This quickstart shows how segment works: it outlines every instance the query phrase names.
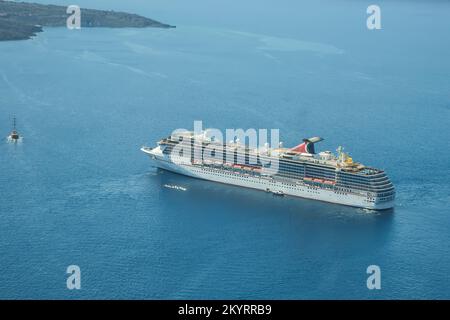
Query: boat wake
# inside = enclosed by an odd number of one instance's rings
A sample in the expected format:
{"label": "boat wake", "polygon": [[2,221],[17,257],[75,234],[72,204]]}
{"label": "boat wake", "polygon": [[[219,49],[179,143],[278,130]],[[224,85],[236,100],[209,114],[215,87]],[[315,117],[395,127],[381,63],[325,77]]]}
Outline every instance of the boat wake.
{"label": "boat wake", "polygon": [[180,186],[165,184],[164,187],[166,188],[182,191],[187,191],[187,188],[185,188]]}
{"label": "boat wake", "polygon": [[23,141],[23,137],[17,138],[19,139],[14,139],[10,136],[9,135],[6,139],[7,143],[16,144],[21,144]]}
{"label": "boat wake", "polygon": [[360,213],[365,214],[379,214],[379,212],[377,210],[365,208],[359,208],[356,210]]}

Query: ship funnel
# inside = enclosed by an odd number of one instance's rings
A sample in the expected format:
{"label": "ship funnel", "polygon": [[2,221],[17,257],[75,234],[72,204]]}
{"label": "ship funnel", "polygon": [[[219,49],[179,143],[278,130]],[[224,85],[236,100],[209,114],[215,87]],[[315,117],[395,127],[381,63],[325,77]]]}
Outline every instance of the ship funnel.
{"label": "ship funnel", "polygon": [[307,139],[303,139],[303,143],[302,143],[295,147],[289,150],[295,152],[304,153],[315,154],[315,151],[314,144],[318,142],[323,141],[324,139],[320,137],[314,137]]}

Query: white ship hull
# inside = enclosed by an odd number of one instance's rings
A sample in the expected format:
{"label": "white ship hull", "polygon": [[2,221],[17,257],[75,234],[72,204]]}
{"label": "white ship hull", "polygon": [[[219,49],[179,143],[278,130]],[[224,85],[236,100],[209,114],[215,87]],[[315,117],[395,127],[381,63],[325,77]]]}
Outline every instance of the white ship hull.
{"label": "white ship hull", "polygon": [[160,147],[151,150],[146,148],[140,149],[149,155],[152,161],[154,166],[166,170],[176,173],[196,178],[249,188],[281,194],[328,202],[338,204],[369,209],[376,210],[388,209],[394,207],[394,201],[378,203],[369,201],[366,196],[349,193],[338,193],[330,189],[323,189],[318,187],[310,186],[300,182],[294,182],[290,183],[275,180],[269,177],[259,177],[248,174],[234,173],[227,172],[221,169],[208,167],[196,166],[189,163],[184,163],[181,159],[175,163],[170,157],[162,153]]}

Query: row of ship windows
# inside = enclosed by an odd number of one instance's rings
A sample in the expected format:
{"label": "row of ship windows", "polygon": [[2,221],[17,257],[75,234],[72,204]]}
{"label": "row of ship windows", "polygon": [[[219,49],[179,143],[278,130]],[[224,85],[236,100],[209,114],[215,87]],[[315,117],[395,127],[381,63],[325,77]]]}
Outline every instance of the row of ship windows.
{"label": "row of ship windows", "polygon": [[[233,173],[218,173],[219,174],[223,176],[231,176],[231,178],[236,179],[241,179],[250,177],[248,176],[237,176]],[[347,195],[352,192],[350,189],[338,189],[334,191],[338,194]],[[394,196],[390,195],[392,196],[383,197],[384,194],[379,194],[382,196],[377,198],[380,201],[389,201],[394,199]],[[296,185],[282,182],[284,183],[281,183],[288,188],[293,190],[296,189]],[[318,193],[316,187],[308,186],[306,191],[309,192]],[[206,169],[204,167],[203,171],[204,170],[218,174],[215,170],[211,169]],[[368,198],[369,203],[370,202],[375,202],[374,198]]]}
{"label": "row of ship windows", "polygon": [[[212,169],[208,169],[204,168],[203,170],[204,170],[218,174],[224,176],[229,176],[233,179],[240,179],[247,178],[250,176],[238,176],[237,177],[235,173],[218,173],[214,170]],[[337,189],[334,191],[338,194],[340,194],[347,195],[352,192],[350,189]],[[295,190],[298,188],[295,184],[291,184],[283,182],[281,183],[286,187],[290,189]],[[307,192],[312,192],[315,190],[320,189],[317,187],[311,186],[307,186]],[[333,189],[333,187],[331,186],[325,186],[320,188],[321,189],[327,188],[328,189]]]}
{"label": "row of ship windows", "polygon": [[389,181],[389,177],[385,176],[381,179],[374,179],[369,177],[366,179],[361,179],[358,177],[351,177],[339,175],[337,175],[337,178],[342,181],[356,182],[361,183],[382,184],[384,182]]}
{"label": "row of ship windows", "polygon": [[[341,185],[346,186],[349,188],[356,187],[360,189],[361,189],[362,186],[364,190],[365,189],[373,187],[381,186],[385,185],[389,187],[392,187],[392,185],[387,178],[386,181],[388,183],[380,184],[362,184],[352,181],[342,181],[340,178],[337,182],[343,184]],[[284,172],[280,172],[276,173],[280,176],[283,176],[292,178],[292,176],[295,176],[299,178],[303,178],[304,176],[303,175],[295,174],[295,175],[283,173]],[[313,176],[313,178],[329,178],[330,180],[334,180],[334,177],[328,177],[323,175],[321,176],[316,175],[318,176]]]}
{"label": "row of ship windows", "polygon": [[338,177],[337,182],[343,184],[355,185],[366,186],[377,187],[381,187],[386,186],[391,184],[392,183],[388,180],[382,183],[371,183],[367,182],[363,183],[358,181],[352,181],[344,180],[339,178]]}
{"label": "row of ship windows", "polygon": [[[245,176],[236,176],[236,175],[235,171],[232,171],[228,172],[218,173],[224,176],[231,176],[231,177],[236,179],[241,178],[247,178],[251,175],[249,173]],[[348,188],[337,188],[336,191],[338,193],[347,194],[348,192],[352,192],[351,190],[351,186],[346,187]],[[283,186],[284,185],[294,190],[296,185],[283,182]],[[205,170],[212,172],[217,173],[217,171],[213,169],[202,168]],[[389,193],[384,193],[380,194],[381,196],[390,195],[393,193],[391,192],[387,192]],[[333,189],[333,187],[327,185],[322,187],[322,189],[324,188]],[[373,190],[366,188],[365,188],[362,190],[371,191]],[[313,187],[309,187],[307,188],[314,189],[314,187]],[[361,190],[361,188],[358,189]],[[256,176],[258,175],[253,175]]]}
{"label": "row of ship windows", "polygon": [[381,201],[384,202],[394,200],[395,197],[394,196],[388,196],[390,197],[385,197],[377,198]]}
{"label": "row of ship windows", "polygon": [[315,171],[309,170],[303,171],[305,170],[287,170],[284,168],[279,168],[279,172],[296,174],[303,175],[318,175],[327,177],[334,178],[336,177],[335,173],[331,172],[330,173],[326,172]]}
{"label": "row of ship windows", "polygon": [[390,197],[394,195],[395,193],[396,192],[392,191],[390,192],[389,192],[377,194],[379,198],[380,197]]}
{"label": "row of ship windows", "polygon": [[280,175],[288,177],[304,178],[306,175],[306,177],[321,178],[325,179],[334,180],[336,176],[332,175],[313,174],[310,173],[305,175],[304,173],[293,173],[283,172],[281,169],[278,173],[278,175]]}
{"label": "row of ship windows", "polygon": [[327,168],[320,168],[308,166],[302,166],[300,167],[292,165],[288,166],[281,165],[280,166],[281,169],[291,172],[302,172],[319,174],[330,175],[334,177],[336,174],[339,179],[354,181],[366,182],[370,181],[375,182],[379,182],[387,179],[386,175],[384,174],[376,177],[362,176],[345,173],[337,172],[333,169]]}
{"label": "row of ship windows", "polygon": [[[308,170],[305,172],[302,170],[287,170],[281,167],[278,174],[285,176],[294,176],[303,178],[305,176],[312,176],[317,178],[336,179],[336,174],[332,173],[322,172],[318,171]],[[344,177],[337,174],[337,179],[343,183],[356,184],[364,186],[369,185],[377,186],[381,186],[385,185],[389,183],[389,178],[385,177],[381,180],[373,181],[366,179],[358,177]]]}
{"label": "row of ship windows", "polygon": [[[204,171],[208,171],[211,172],[224,176],[231,176],[231,178],[236,179],[248,178],[250,176],[236,176],[236,174],[232,173],[226,173],[228,172],[223,173],[219,173],[215,170],[211,169],[203,168]],[[290,184],[285,182],[282,182],[282,185],[290,189],[294,190],[298,189],[298,186],[294,184]],[[309,186],[307,186],[307,192],[312,192],[319,193],[315,190],[319,189],[317,187]],[[329,189],[333,188],[330,186],[325,186],[328,187]]]}
{"label": "row of ship windows", "polygon": [[[367,186],[348,185],[344,185],[344,188],[339,189],[342,190],[344,190],[348,192],[352,192],[351,191],[350,189],[353,187],[355,189],[369,191],[373,191],[373,189],[372,189]],[[222,173],[222,174],[230,176],[235,176],[235,171],[231,171],[229,174],[228,172]],[[388,196],[392,194],[394,192],[392,191],[389,192],[380,194],[383,196]],[[204,169],[212,172],[216,172],[215,171],[210,169]],[[334,188],[331,186],[325,186],[323,187],[327,187],[330,189]],[[248,175],[243,177],[248,177],[249,173],[246,174]],[[286,183],[284,183],[282,184],[288,185],[290,185]],[[258,176],[254,174],[253,174],[251,175]],[[296,186],[292,184],[291,186]]]}
{"label": "row of ship windows", "polygon": [[[261,165],[259,158],[253,155],[246,155],[234,153],[224,153],[216,155],[214,151],[211,154],[211,155],[203,153],[200,156],[203,154],[202,159],[207,160],[222,160],[228,162],[227,160],[233,159],[234,164],[257,164]],[[174,146],[169,146],[164,149],[163,154],[170,154],[173,150]],[[195,151],[191,149],[190,152],[192,160],[194,161]],[[179,156],[183,156],[184,152],[182,151],[190,151],[188,150],[184,150],[180,149]]]}
{"label": "row of ship windows", "polygon": [[[249,174],[248,174],[244,176],[237,176],[235,172],[236,171],[224,172],[217,172],[217,171],[213,169],[204,168],[201,170],[212,172],[221,175],[225,176],[225,175],[234,177],[247,178],[251,175]],[[200,172],[202,171],[200,170],[199,170]]]}
{"label": "row of ship windows", "polygon": [[[295,177],[301,179],[305,176],[302,173],[301,175],[295,174],[296,175],[291,174],[287,174],[282,172],[277,172],[279,173],[273,172],[280,176],[291,178]],[[325,177],[315,176],[315,178],[327,178],[333,181],[334,177]],[[231,171],[231,169],[225,169],[226,170],[230,170],[230,172],[237,172],[235,171]],[[221,168],[223,169],[225,168]]]}
{"label": "row of ship windows", "polygon": [[[342,188],[343,187],[349,189],[350,189],[366,192],[375,193],[378,191],[375,189],[360,187],[350,186],[344,185],[346,186],[341,185],[337,185],[337,186]],[[394,190],[390,191],[388,192],[394,192],[392,191]]]}
{"label": "row of ship windows", "polygon": [[368,184],[378,185],[382,185],[384,183],[389,182],[389,180],[387,177],[380,181],[373,181],[369,179],[363,179],[351,178],[339,176],[337,176],[337,178],[339,181],[351,183]]}
{"label": "row of ship windows", "polygon": [[[236,179],[243,178],[249,178],[250,176],[251,175],[244,176],[240,175],[236,175],[236,173],[232,172],[217,172],[217,171],[213,169],[203,168],[204,171],[207,171],[224,176],[231,176],[231,177]],[[295,189],[296,187],[296,185],[283,182],[282,183],[283,185],[291,189]],[[259,176],[254,175],[257,177]]]}
{"label": "row of ship windows", "polygon": [[382,191],[384,190],[391,189],[392,188],[392,184],[389,184],[382,188],[376,186],[368,185],[363,185],[352,183],[353,184],[348,183],[344,183],[338,182],[337,185],[344,187],[362,189],[360,190],[374,191],[378,190]]}
{"label": "row of ship windows", "polygon": [[[393,196],[390,196],[386,197],[377,197],[376,199],[381,202],[391,201],[394,200],[395,197]],[[369,202],[374,202],[376,201],[375,198],[371,197],[368,197],[367,200]]]}
{"label": "row of ship windows", "polygon": [[316,188],[307,187],[307,188],[306,192],[311,193],[319,194],[319,193]]}
{"label": "row of ship windows", "polygon": [[279,167],[284,169],[287,170],[292,170],[307,171],[311,170],[314,171],[327,172],[331,173],[335,173],[335,170],[333,169],[325,169],[312,167],[308,166],[306,167],[303,165],[286,165],[282,163],[280,163]]}

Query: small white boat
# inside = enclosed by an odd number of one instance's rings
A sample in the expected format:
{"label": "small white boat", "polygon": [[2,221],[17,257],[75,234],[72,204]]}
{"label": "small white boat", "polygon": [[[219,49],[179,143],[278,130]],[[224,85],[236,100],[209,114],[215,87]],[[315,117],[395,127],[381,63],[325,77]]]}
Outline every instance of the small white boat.
{"label": "small white boat", "polygon": [[20,140],[21,138],[21,137],[16,128],[16,119],[14,116],[13,121],[13,129],[7,138],[8,140],[12,142],[16,142]]}

